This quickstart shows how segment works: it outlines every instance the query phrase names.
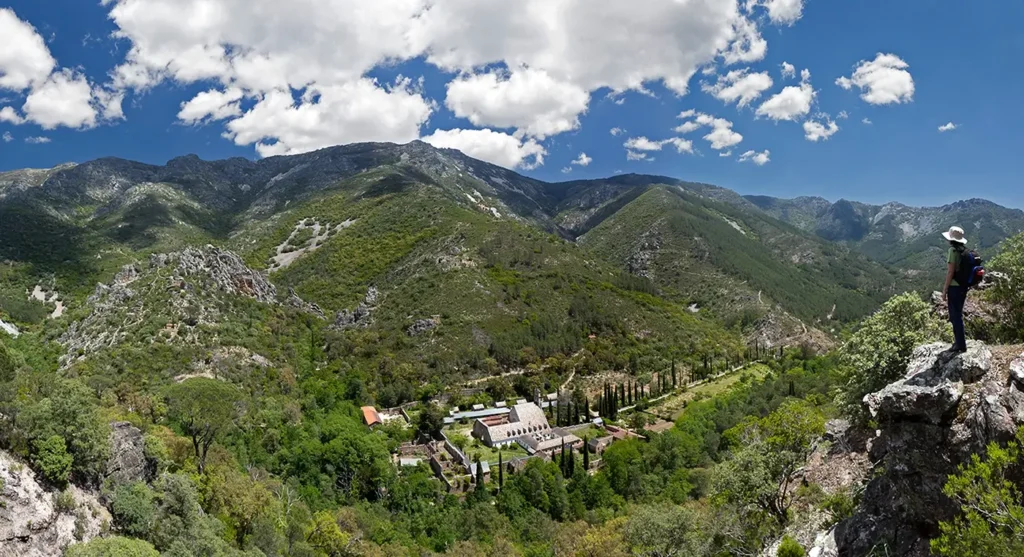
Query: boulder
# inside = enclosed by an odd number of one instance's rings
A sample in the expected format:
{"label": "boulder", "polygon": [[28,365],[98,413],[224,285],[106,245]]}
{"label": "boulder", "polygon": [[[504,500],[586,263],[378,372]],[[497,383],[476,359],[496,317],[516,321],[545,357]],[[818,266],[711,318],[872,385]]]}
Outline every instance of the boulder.
{"label": "boulder", "polygon": [[116,483],[130,483],[140,481],[150,482],[154,477],[156,472],[155,466],[146,458],[143,432],[128,422],[114,422],[110,424],[111,429],[110,440],[111,451],[106,468],[106,477]]}
{"label": "boulder", "polygon": [[416,336],[434,329],[439,326],[441,322],[440,317],[436,316],[429,319],[423,319],[415,321],[407,330],[407,334],[410,336]]}
{"label": "boulder", "polygon": [[1010,379],[1014,382],[1018,389],[1024,390],[1024,353],[1021,357],[1013,361],[1010,366]]}

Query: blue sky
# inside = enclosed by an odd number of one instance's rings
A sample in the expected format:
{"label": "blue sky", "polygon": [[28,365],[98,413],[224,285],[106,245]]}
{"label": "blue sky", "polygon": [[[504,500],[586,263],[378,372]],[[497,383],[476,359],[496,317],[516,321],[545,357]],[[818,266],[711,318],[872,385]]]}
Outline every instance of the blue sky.
{"label": "blue sky", "polygon": [[[1024,37],[1015,27],[1024,17],[1024,2],[759,0],[704,2],[583,0],[447,0],[430,5],[422,0],[298,0],[288,3],[263,0],[61,0],[0,0],[0,32],[15,37],[0,61],[0,171],[115,156],[159,164],[188,152],[209,159],[292,153],[349,141],[427,139],[546,180],[593,178],[624,172],[660,174],[721,185],[744,193],[932,205],[982,196],[1008,206],[1024,207],[1024,163],[1017,131],[1024,126],[1024,75],[1019,70]],[[737,77],[757,75],[760,84],[744,107],[715,96],[714,85],[731,71]],[[764,105],[786,87],[794,104]],[[829,137],[808,140],[807,122],[819,124]],[[723,132],[718,150],[704,136],[715,130]],[[781,63],[793,64],[796,76],[783,78]],[[688,121],[693,131],[673,131]]]}

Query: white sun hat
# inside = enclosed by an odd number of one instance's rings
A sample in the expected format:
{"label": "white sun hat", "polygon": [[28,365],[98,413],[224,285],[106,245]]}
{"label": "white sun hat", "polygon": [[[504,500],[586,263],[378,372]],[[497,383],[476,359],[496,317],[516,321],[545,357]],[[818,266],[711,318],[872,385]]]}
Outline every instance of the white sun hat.
{"label": "white sun hat", "polygon": [[942,236],[947,240],[952,242],[956,242],[962,244],[966,244],[967,240],[963,229],[957,226],[953,226],[946,232],[942,233]]}

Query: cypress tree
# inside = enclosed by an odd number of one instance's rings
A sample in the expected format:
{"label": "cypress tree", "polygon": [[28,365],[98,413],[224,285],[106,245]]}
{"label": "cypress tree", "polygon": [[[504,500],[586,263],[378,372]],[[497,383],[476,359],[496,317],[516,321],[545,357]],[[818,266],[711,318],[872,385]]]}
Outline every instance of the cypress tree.
{"label": "cypress tree", "polygon": [[671,367],[672,381],[672,385],[673,389],[677,388],[677,375],[676,362],[673,357]]}
{"label": "cypress tree", "polygon": [[503,460],[501,451],[499,450],[499,460],[498,479],[498,483],[499,491],[503,486]]}
{"label": "cypress tree", "polygon": [[565,443],[563,438],[561,447],[560,466],[563,472],[563,475],[565,475],[566,461],[566,456]]}
{"label": "cypress tree", "polygon": [[484,483],[485,482],[483,469],[482,464],[478,456],[476,459],[476,485],[477,489],[483,489]]}
{"label": "cypress tree", "polygon": [[566,477],[572,477],[574,473],[575,469],[575,458],[573,448],[571,444],[568,449],[568,455],[567,472]]}
{"label": "cypress tree", "polygon": [[590,460],[589,455],[590,451],[589,446],[589,438],[585,436],[584,440],[583,453],[583,467],[585,471],[590,469]]}

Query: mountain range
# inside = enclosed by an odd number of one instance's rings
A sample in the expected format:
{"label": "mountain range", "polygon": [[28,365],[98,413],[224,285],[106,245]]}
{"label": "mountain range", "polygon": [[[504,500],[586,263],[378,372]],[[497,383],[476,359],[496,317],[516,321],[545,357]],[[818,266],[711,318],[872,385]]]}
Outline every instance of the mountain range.
{"label": "mountain range", "polygon": [[[613,343],[664,343],[725,352],[743,349],[739,331],[750,334],[768,321],[777,329],[763,334],[769,342],[792,342],[810,329],[831,329],[862,317],[899,290],[920,288],[935,278],[942,247],[935,232],[959,222],[984,250],[1024,227],[1024,213],[976,199],[932,210],[805,198],[790,200],[740,195],[725,188],[659,176],[621,175],[599,180],[547,183],[419,141],[406,144],[354,144],[294,156],[208,161],[186,155],[159,166],[112,158],[51,168],[0,173],[0,318],[28,327],[86,321],[95,310],[96,283],[116,284],[115,275],[130,265],[134,272],[160,274],[144,265],[149,256],[209,245],[237,254],[250,271],[266,274],[284,301],[290,294],[308,314],[341,323],[336,329],[375,334],[390,341],[389,349],[446,369],[480,368],[488,358],[507,366],[524,364],[534,356],[570,355],[582,348],[587,334]],[[157,310],[161,327],[189,326],[186,312],[174,317]],[[175,303],[158,287],[148,291],[154,308]],[[128,322],[123,315],[110,318],[113,328]]]}

